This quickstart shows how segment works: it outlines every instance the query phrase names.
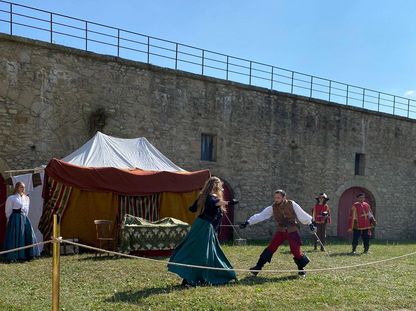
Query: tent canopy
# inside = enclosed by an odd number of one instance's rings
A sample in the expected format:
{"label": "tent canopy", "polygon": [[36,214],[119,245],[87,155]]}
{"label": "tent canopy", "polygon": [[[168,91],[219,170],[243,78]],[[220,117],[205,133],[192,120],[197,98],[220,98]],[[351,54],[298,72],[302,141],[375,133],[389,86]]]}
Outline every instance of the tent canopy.
{"label": "tent canopy", "polygon": [[94,136],[81,147],[61,160],[74,165],[85,167],[105,167],[122,168],[139,169],[151,171],[162,171],[173,172],[184,171],[182,168],[176,165],[166,157],[144,137],[129,139],[114,137],[98,132]]}
{"label": "tent canopy", "polygon": [[155,171],[146,171],[138,169],[132,169],[130,170],[111,167],[100,167],[96,168],[90,167],[82,167],[67,163],[57,159],[52,159],[47,166],[45,170],[46,174],[61,183],[87,191],[104,192],[112,192],[116,194],[135,196],[140,195],[146,195],[163,192],[188,192],[200,189],[204,183],[210,176],[209,170],[205,170],[190,172],[183,171],[179,172]]}

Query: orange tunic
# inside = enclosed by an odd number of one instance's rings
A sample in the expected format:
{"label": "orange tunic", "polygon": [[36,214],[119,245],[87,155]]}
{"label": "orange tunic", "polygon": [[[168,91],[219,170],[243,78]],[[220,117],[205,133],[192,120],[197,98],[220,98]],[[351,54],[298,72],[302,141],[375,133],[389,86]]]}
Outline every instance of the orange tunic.
{"label": "orange tunic", "polygon": [[[312,216],[315,223],[320,224],[327,223],[331,224],[330,210],[329,206],[327,204],[321,205],[323,204],[316,204],[312,209]],[[328,214],[328,216],[326,217],[322,215],[323,212],[327,212]]]}
{"label": "orange tunic", "polygon": [[348,231],[352,231],[352,229],[356,229],[361,230],[370,229],[373,227],[372,222],[374,219],[374,217],[369,204],[365,202],[361,203],[359,202],[355,202],[357,203],[354,203],[350,211],[348,227]]}

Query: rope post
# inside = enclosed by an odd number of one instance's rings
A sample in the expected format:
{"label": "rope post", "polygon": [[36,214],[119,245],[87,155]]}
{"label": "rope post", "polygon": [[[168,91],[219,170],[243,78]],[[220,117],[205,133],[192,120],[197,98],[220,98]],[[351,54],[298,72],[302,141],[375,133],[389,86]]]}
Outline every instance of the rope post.
{"label": "rope post", "polygon": [[52,311],[58,311],[59,309],[60,283],[60,242],[58,239],[60,235],[60,226],[57,214],[53,214],[53,250],[52,273]]}

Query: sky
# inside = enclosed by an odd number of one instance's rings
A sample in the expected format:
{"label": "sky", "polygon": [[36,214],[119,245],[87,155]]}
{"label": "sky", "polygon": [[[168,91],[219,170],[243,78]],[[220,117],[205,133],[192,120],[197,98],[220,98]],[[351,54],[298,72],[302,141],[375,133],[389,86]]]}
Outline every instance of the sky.
{"label": "sky", "polygon": [[416,98],[416,1],[410,0],[314,0],[259,0],[255,1],[241,0],[169,0],[136,1],[118,0],[74,0],[70,1],[46,0],[15,0],[16,3],[124,29],[209,50],[284,68],[324,78],[405,97]]}

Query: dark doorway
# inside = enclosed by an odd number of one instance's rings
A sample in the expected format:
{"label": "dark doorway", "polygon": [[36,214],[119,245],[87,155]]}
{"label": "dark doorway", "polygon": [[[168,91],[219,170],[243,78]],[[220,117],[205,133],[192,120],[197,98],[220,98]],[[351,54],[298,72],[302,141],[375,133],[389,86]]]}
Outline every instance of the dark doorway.
{"label": "dark doorway", "polygon": [[341,196],[338,207],[338,219],[337,232],[337,236],[343,238],[348,238],[349,234],[348,233],[348,219],[350,211],[352,206],[357,200],[356,196],[360,193],[365,193],[366,197],[365,201],[370,204],[371,207],[374,214],[376,213],[375,208],[375,201],[373,195],[369,191],[364,188],[358,187],[354,187],[346,190]]}
{"label": "dark doorway", "polygon": [[[220,242],[224,242],[231,241],[233,238],[233,229],[234,228],[229,225],[233,225],[234,213],[234,206],[230,204],[227,208],[227,211],[225,215],[223,215],[220,232],[218,237],[220,241]],[[233,197],[232,191],[230,187],[224,182],[223,186],[224,190],[223,194],[224,196],[224,200],[226,201],[230,201]]]}
{"label": "dark doorway", "polygon": [[6,223],[5,208],[5,204],[7,197],[7,188],[3,177],[0,173],[0,250],[3,250],[4,241],[5,239]]}

